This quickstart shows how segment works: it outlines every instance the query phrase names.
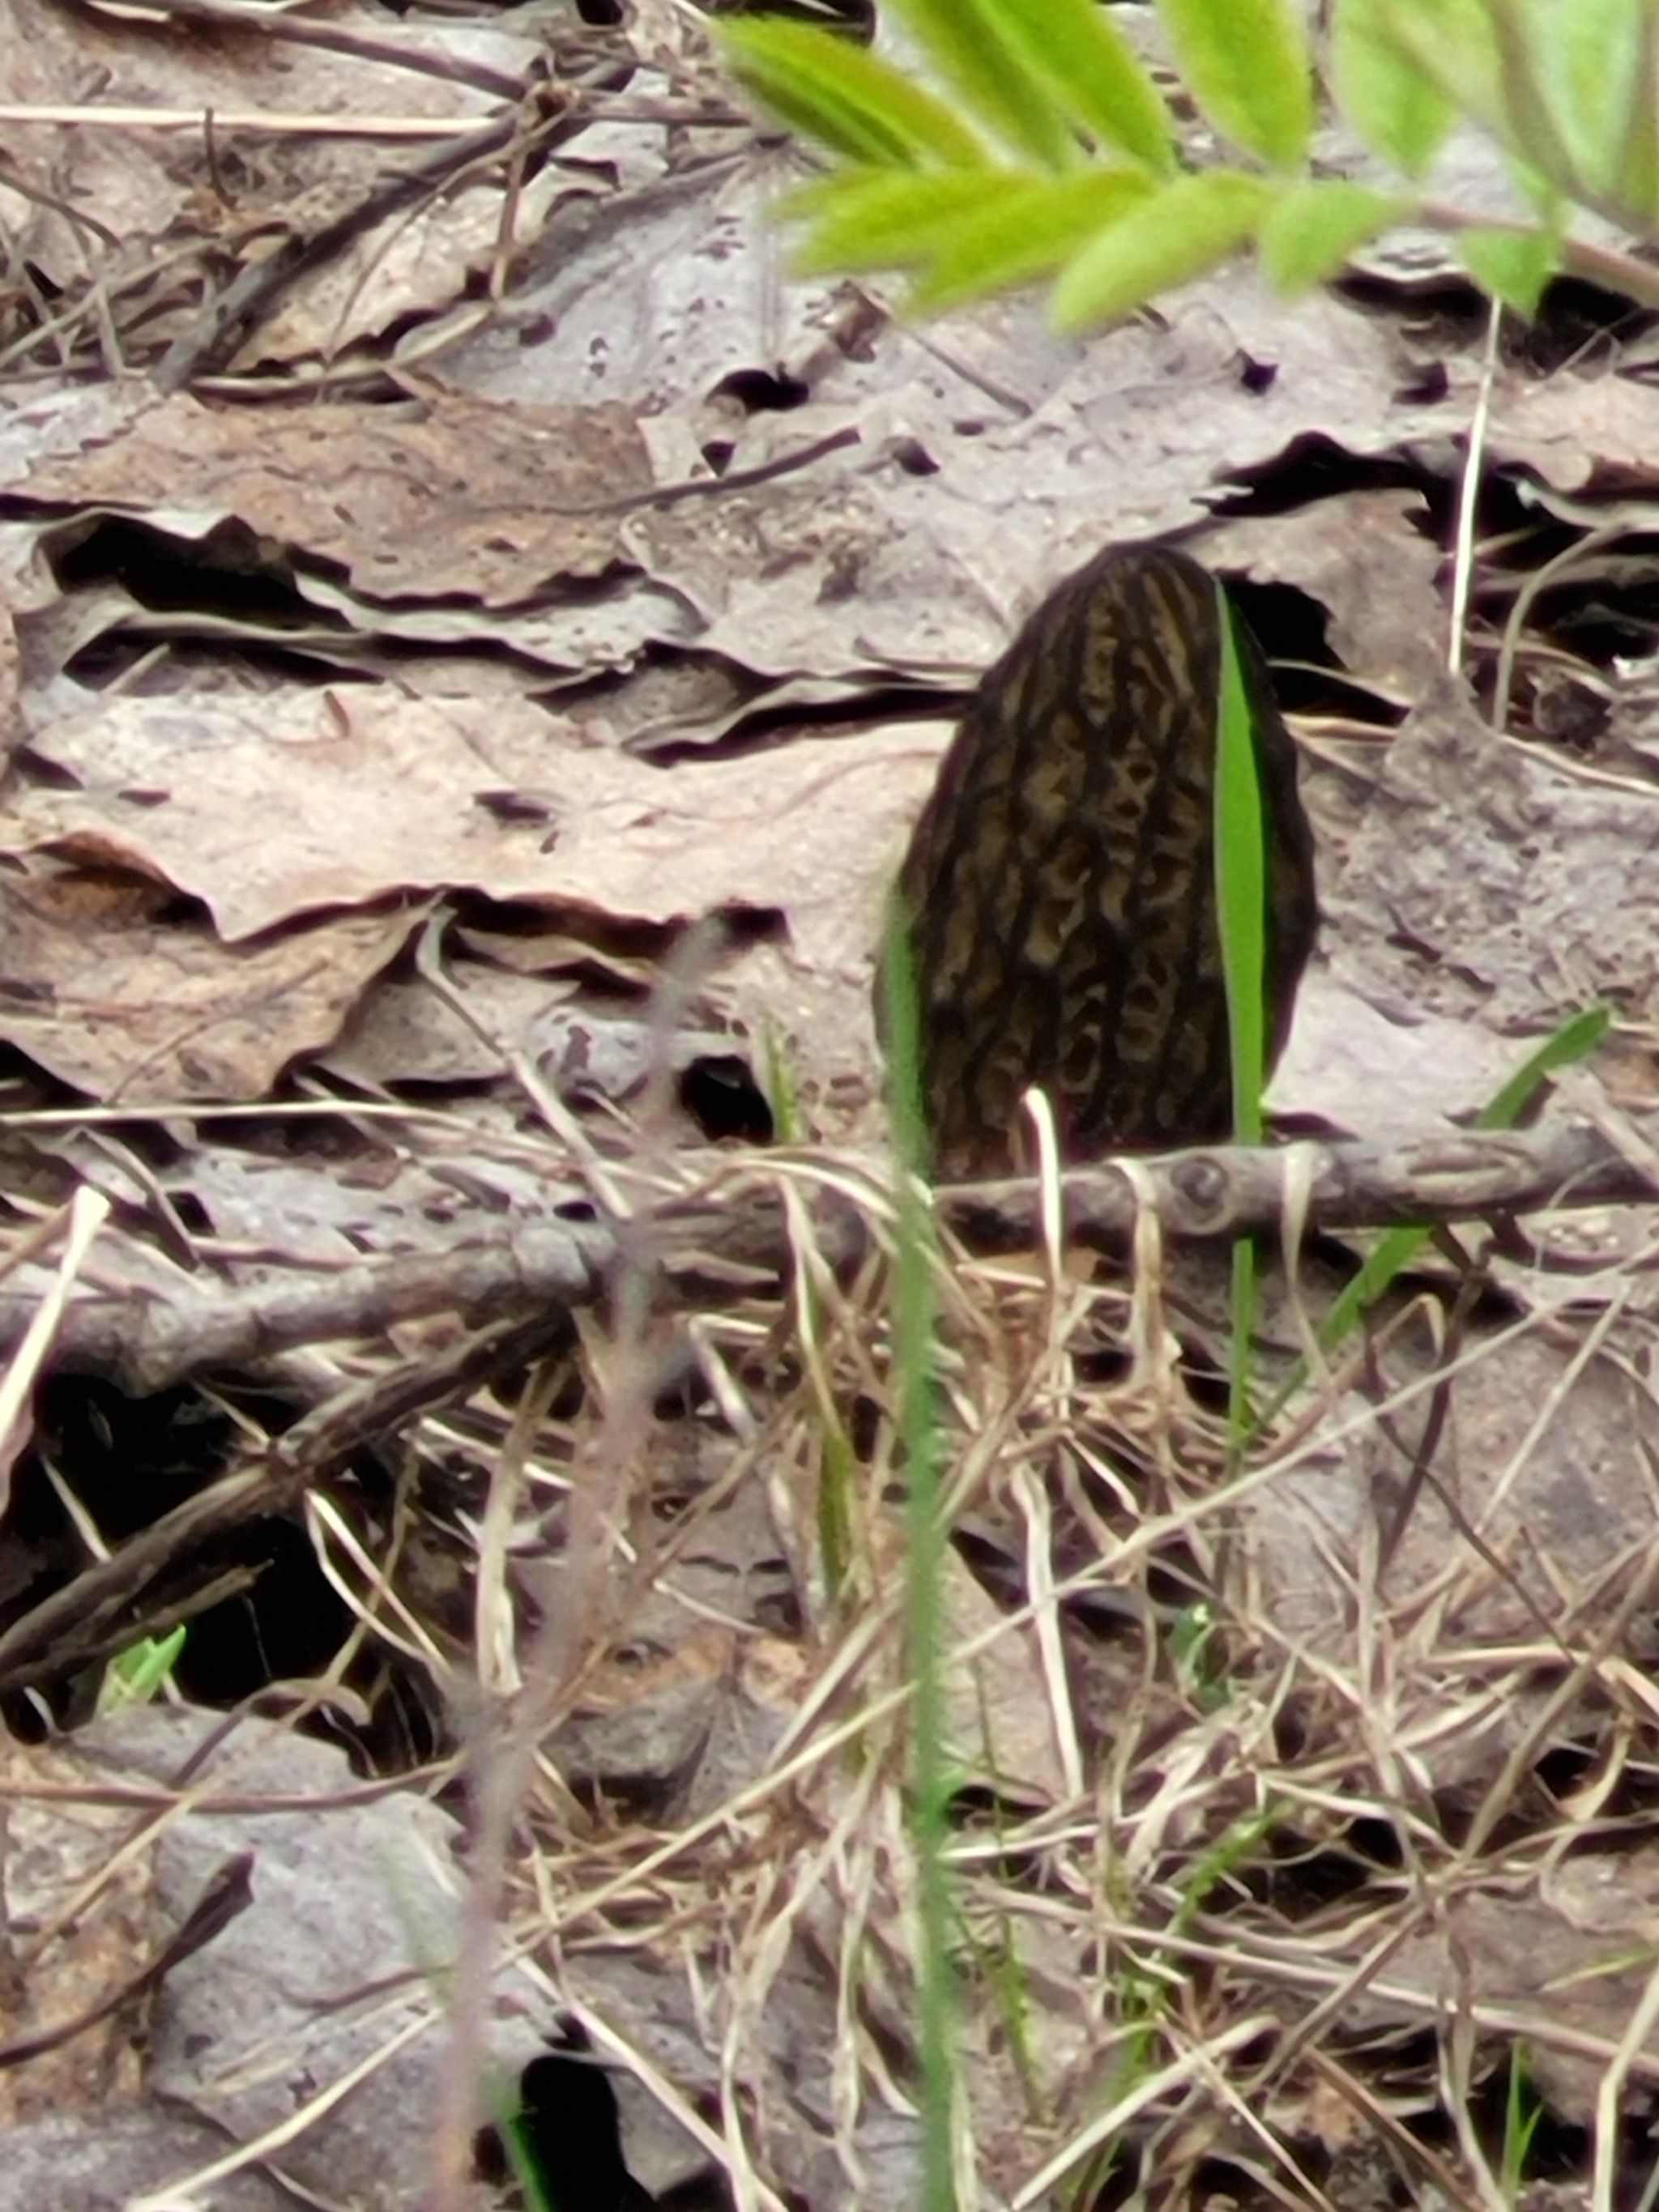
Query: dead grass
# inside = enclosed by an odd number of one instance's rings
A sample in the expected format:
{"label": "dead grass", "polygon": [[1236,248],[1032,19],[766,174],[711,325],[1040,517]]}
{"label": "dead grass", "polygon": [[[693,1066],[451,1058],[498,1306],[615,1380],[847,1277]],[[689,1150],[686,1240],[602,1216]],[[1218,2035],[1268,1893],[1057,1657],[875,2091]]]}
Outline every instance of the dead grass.
{"label": "dead grass", "polygon": [[[1654,1553],[1610,1562],[1606,1585],[1544,1605],[1523,1590],[1537,1633],[1486,1649],[1465,1632],[1494,1583],[1520,1588],[1512,1566],[1475,1532],[1378,1586],[1383,1514],[1316,1544],[1340,1617],[1317,1635],[1286,1626],[1281,1562],[1257,1510],[1293,1474],[1400,1432],[1455,1380],[1428,1363],[1391,1376],[1387,1331],[1345,1381],[1328,1375],[1229,1481],[1212,1361],[1171,1327],[1171,1285],[1149,1231],[1131,1285],[949,1255],[939,1272],[945,1507],[956,1532],[942,1655],[958,1811],[949,1850],[963,2102],[955,2117],[963,2203],[1383,2204],[1439,2198],[1481,2208],[1515,2201],[1492,2084],[1519,2062],[1566,2158],[1589,2132],[1575,2188],[1606,2204],[1659,2060],[1645,2048],[1649,1948],[1633,1924],[1571,1975],[1641,1995],[1625,2027],[1551,1984],[1564,1918],[1552,1877],[1585,1854],[1617,1894],[1651,1804],[1650,1694],[1627,1649],[1650,1603]],[[706,1314],[695,1335],[725,1413],[724,1473],[674,1518],[648,1571],[654,1591],[700,1612],[677,1577],[735,1485],[763,1484],[799,1605],[769,1747],[696,1812],[641,1826],[602,1803],[581,1814],[544,1764],[521,1798],[507,1914],[512,1942],[578,1990],[587,1960],[635,1956],[680,1982],[712,2057],[703,2106],[735,2203],[894,2203],[914,2154],[916,1884],[903,1626],[903,1455],[889,1369],[884,1264],[839,1290],[799,1206],[795,1309]],[[776,1670],[779,1639],[736,1611],[726,1698],[749,1698],[751,1662]],[[615,1468],[603,1392],[583,1412],[578,1465]],[[624,1482],[605,1509],[617,1586],[639,1589],[641,1552],[621,1542]],[[832,1480],[845,1558],[831,1577],[817,1539]],[[639,1432],[637,1482],[656,1480],[672,1424]],[[603,2048],[627,2043],[599,2000],[577,2008]],[[1570,1756],[1588,1778],[1566,1792],[1547,1780],[1551,1754]],[[830,2062],[816,2091],[799,2069],[805,2050]]]}
{"label": "dead grass", "polygon": [[[1604,1370],[1639,1395],[1641,1256],[1607,1273],[1583,1317],[1514,1278],[1505,1314],[1448,1333],[1445,1303],[1417,1288],[1318,1371],[1231,1473],[1224,1425],[1224,1258],[1164,1249],[1150,1214],[1124,1273],[1059,1249],[994,1262],[947,1248],[937,1266],[942,1505],[952,1533],[939,1591],[958,2103],[951,2115],[961,2203],[1004,2206],[1516,2204],[1639,2201],[1644,2115],[1659,2078],[1652,1633],[1659,1547],[1631,1536],[1655,1511],[1646,1436],[1564,1426]],[[267,1709],[362,1708],[367,1656],[395,1663],[457,1741],[471,1795],[470,1884],[439,2194],[465,2203],[499,1948],[682,2128],[744,2207],[916,2202],[918,1881],[905,1601],[907,1452],[890,1356],[891,1202],[865,1161],[802,1151],[725,1173],[782,1188],[797,1249],[791,1290],[671,1314],[637,1285],[532,1365],[480,1383],[454,1352],[446,1389],[422,1403],[409,1377],[429,1356],[309,1355],[350,1391],[403,1409],[380,1436],[404,1468],[392,1507],[369,1510],[339,1462],[310,1470],[303,1506],[318,1559],[358,1622],[331,1668]],[[1255,1371],[1265,1395],[1300,1356],[1326,1287],[1310,1261],[1291,1299],[1270,1279]],[[1564,1552],[1550,1516],[1586,1433],[1599,1433],[1622,1510]],[[811,1196],[822,1181],[865,1207],[871,1254],[849,1279],[814,1245]],[[1505,2094],[1513,2065],[1543,2118],[1522,2166]]]}

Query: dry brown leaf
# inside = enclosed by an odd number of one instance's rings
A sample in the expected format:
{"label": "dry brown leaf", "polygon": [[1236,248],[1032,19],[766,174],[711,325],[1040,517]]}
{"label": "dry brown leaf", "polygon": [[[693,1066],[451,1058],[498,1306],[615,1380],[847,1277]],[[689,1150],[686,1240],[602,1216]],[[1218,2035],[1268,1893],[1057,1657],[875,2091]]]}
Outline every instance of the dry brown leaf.
{"label": "dry brown leaf", "polygon": [[[198,9],[175,21],[165,11],[56,8],[40,0],[8,0],[0,97],[27,106],[88,108],[82,124],[11,119],[6,149],[45,197],[20,193],[14,248],[65,305],[72,343],[92,337],[81,295],[89,279],[104,296],[94,337],[107,374],[123,372],[122,331],[135,291],[147,308],[133,337],[147,354],[161,338],[214,330],[216,299],[204,310],[201,279],[221,290],[226,264],[250,265],[279,239],[324,237],[434,140],[464,138],[542,64],[541,41],[459,22],[399,25],[393,33],[374,11],[336,10],[326,30],[357,40],[358,51],[309,40],[310,25],[285,12],[225,7],[219,35],[205,34]],[[431,193],[346,262],[289,271],[278,336],[258,332],[246,351],[255,362],[297,350],[331,356],[346,338],[459,300],[472,273],[533,238],[561,185],[552,173],[518,194],[507,224],[498,180],[458,197]],[[331,131],[331,121],[362,117],[365,129]],[[480,197],[493,199],[494,228],[475,204]],[[155,116],[148,126],[133,122],[132,109]]]}
{"label": "dry brown leaf", "polygon": [[1290,1039],[1273,1076],[1267,1100],[1276,1112],[1316,1115],[1339,1130],[1382,1141],[1403,1143],[1479,1113],[1523,1060],[1528,1048],[1525,1041],[1497,1036],[1477,1022],[1457,1019],[1389,997],[1378,1003],[1360,988],[1361,964],[1336,959],[1336,966],[1317,963],[1303,980]]}
{"label": "dry brown leaf", "polygon": [[[942,1649],[951,1656],[944,1667],[945,1719],[948,1733],[948,1755],[994,1790],[1012,1800],[1059,1802],[1068,1794],[1034,1628],[1008,1625],[1004,1610],[976,1581],[957,1553],[950,1552],[942,1565]],[[991,1638],[967,1661],[955,1655],[988,1635]]]}
{"label": "dry brown leaf", "polygon": [[419,920],[410,911],[340,916],[260,945],[225,946],[200,921],[181,921],[168,911],[173,902],[161,886],[129,877],[82,871],[0,881],[0,1028],[8,1040],[62,1081],[100,1099],[128,1104],[173,1099],[250,1100],[264,1097],[288,1063],[334,1038],[368,979],[393,957]]}
{"label": "dry brown leaf", "polygon": [[[1659,1853],[1647,1844],[1627,1851],[1582,1854],[1558,1867],[1541,1890],[1475,1887],[1446,1898],[1443,1919],[1431,1930],[1410,1936],[1389,1959],[1379,1979],[1413,1992],[1417,2021],[1472,2002],[1505,2014],[1525,2049],[1526,2071],[1559,2115],[1580,2126],[1591,2124],[1607,2058],[1624,2037],[1653,1972],[1653,1950],[1659,1930]],[[1636,2048],[1628,2094],[1645,2106],[1659,2088],[1659,2033]],[[1390,2010],[1386,1997],[1364,1996],[1349,2009],[1352,2019],[1373,2020]]]}
{"label": "dry brown leaf", "polygon": [[399,409],[318,404],[291,410],[216,410],[182,393],[149,406],[110,441],[41,465],[19,489],[33,497],[126,510],[206,510],[234,514],[272,546],[343,566],[358,591],[383,598],[459,594],[489,607],[526,600],[557,576],[597,577],[617,558],[617,515],[569,514],[652,487],[645,447],[629,410],[611,402],[585,408],[501,407],[459,395],[437,394]]}
{"label": "dry brown leaf", "polygon": [[[235,941],[314,909],[447,885],[659,923],[682,923],[733,906],[782,912],[798,962],[864,990],[884,881],[931,777],[941,740],[914,726],[846,740],[813,739],[740,760],[682,763],[669,771],[571,742],[553,720],[520,702],[476,710],[373,693],[300,691],[204,710],[175,701],[118,698],[39,732],[32,748],[81,787],[21,794],[7,842],[125,861],[204,900],[226,939]],[[554,820],[514,821],[487,800],[505,787],[547,790]]]}
{"label": "dry brown leaf", "polygon": [[[397,2212],[421,2197],[429,2172],[429,2124],[445,2051],[434,1983],[453,1954],[456,1896],[448,1872],[458,1832],[447,1814],[413,1793],[365,1802],[340,1752],[267,1723],[152,1705],[102,1722],[84,1741],[105,1781],[162,1786],[213,1736],[220,1740],[203,1763],[209,1796],[241,1801],[236,1810],[198,1807],[159,1822],[158,1887],[175,1917],[232,1856],[252,1853],[252,1902],[210,1945],[167,1978],[149,2045],[146,2087],[160,2100],[216,2123],[223,2148],[289,2124],[313,2098],[376,2055],[344,2103],[322,2108],[284,2148],[284,2166],[307,2191],[330,2193],[372,2212]],[[529,2014],[551,2009],[519,1978],[504,1972],[491,2036],[496,2064],[521,2065],[539,2046]]]}
{"label": "dry brown leaf", "polygon": [[1413,524],[1429,520],[1421,495],[1390,489],[1370,492],[1351,491],[1339,500],[1322,500],[1291,514],[1224,521],[1194,542],[1193,550],[1219,569],[1244,568],[1255,583],[1286,583],[1322,601],[1329,610],[1328,643],[1352,680],[1408,703],[1436,680],[1445,664],[1449,614],[1435,582],[1445,558],[1431,538]]}
{"label": "dry brown leaf", "polygon": [[[0,2045],[68,2023],[117,1996],[146,1958],[157,1952],[167,1929],[155,1899],[153,1850],[137,1850],[100,1882],[130,1826],[131,1814],[67,1796],[77,1786],[90,1792],[98,1773],[75,1748],[27,1746],[0,1738],[0,1798],[6,1805],[6,1850],[0,1856],[0,1892],[8,1935],[7,1972],[0,1984]],[[139,2040],[131,2013],[118,2011],[83,2030],[63,2045],[15,2068],[0,2068],[0,2128],[52,2112],[96,2112],[137,2094],[141,2080]],[[64,1802],[31,1800],[29,1792],[42,1786],[66,1792]]]}
{"label": "dry brown leaf", "polygon": [[1659,1014],[1659,981],[1653,958],[1655,915],[1659,912],[1659,792],[1578,777],[1534,750],[1498,738],[1477,716],[1465,689],[1448,678],[1425,697],[1391,743],[1382,778],[1340,879],[1321,884],[1323,902],[1340,915],[1343,937],[1336,972],[1371,997],[1479,1021],[1503,1034],[1537,1033],[1600,997],[1649,1020]]}
{"label": "dry brown leaf", "polygon": [[516,1049],[533,1059],[556,1057],[574,1018],[567,1003],[576,988],[572,982],[494,973],[479,963],[469,963],[452,980],[483,1034],[421,978],[381,977],[366,994],[341,1036],[321,1056],[321,1063],[366,1087],[419,1083],[471,1084],[490,1080],[502,1074],[507,1050]]}
{"label": "dry brown leaf", "polygon": [[1491,434],[1492,459],[1525,465],[1561,491],[1582,492],[1599,480],[1602,489],[1652,495],[1659,488],[1656,454],[1659,450],[1659,394],[1651,385],[1614,375],[1553,377],[1500,393],[1495,401]]}

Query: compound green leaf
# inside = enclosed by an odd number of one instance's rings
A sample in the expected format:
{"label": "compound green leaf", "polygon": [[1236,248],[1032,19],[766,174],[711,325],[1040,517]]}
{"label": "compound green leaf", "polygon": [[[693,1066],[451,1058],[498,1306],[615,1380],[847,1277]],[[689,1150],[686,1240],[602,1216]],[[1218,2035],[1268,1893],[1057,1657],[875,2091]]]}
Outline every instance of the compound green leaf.
{"label": "compound green leaf", "polygon": [[1509,153],[1523,158],[1528,166],[1553,185],[1570,185],[1573,173],[1571,159],[1557,125],[1554,88],[1549,83],[1544,58],[1533,34],[1531,6],[1517,7],[1512,0],[1489,0],[1489,10],[1498,57],[1499,136]]}
{"label": "compound green leaf", "polygon": [[1638,52],[1630,71],[1627,117],[1608,181],[1610,195],[1624,210],[1632,228],[1651,234],[1659,224],[1659,15],[1652,7],[1643,6],[1638,33]]}
{"label": "compound green leaf", "polygon": [[1059,179],[988,167],[932,172],[846,171],[800,189],[786,204],[783,213],[810,226],[795,264],[805,273],[879,268],[915,268],[921,271],[908,304],[931,311],[1043,275],[1062,265],[1078,247],[1154,192],[1154,182],[1139,168],[1093,169]]}
{"label": "compound green leaf", "polygon": [[1504,156],[1504,168],[1519,195],[1531,205],[1544,231],[1559,239],[1563,228],[1564,202],[1561,191],[1552,180],[1516,154],[1509,154]]}
{"label": "compound green leaf", "polygon": [[1545,10],[1531,27],[1541,77],[1550,88],[1571,173],[1557,180],[1639,233],[1651,234],[1659,223],[1659,10],[1647,0],[1574,0],[1573,8]]}
{"label": "compound green leaf", "polygon": [[1168,184],[1084,247],[1066,266],[1054,289],[1053,318],[1060,329],[1076,329],[1127,313],[1157,294],[1204,273],[1249,238],[1276,196],[1275,188],[1260,177],[1218,168]]}

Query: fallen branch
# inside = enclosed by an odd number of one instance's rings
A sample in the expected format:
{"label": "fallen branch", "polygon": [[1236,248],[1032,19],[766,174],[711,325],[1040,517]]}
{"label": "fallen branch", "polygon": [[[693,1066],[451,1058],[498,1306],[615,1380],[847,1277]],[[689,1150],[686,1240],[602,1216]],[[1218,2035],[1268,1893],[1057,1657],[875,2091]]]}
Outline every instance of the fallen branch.
{"label": "fallen branch", "polygon": [[[1648,1201],[1659,1198],[1659,1174],[1590,1126],[1580,1123],[1505,1133],[1450,1133],[1398,1146],[1307,1140],[1281,1147],[1217,1147],[1149,1158],[1140,1163],[1166,1235],[1198,1241],[1278,1231],[1292,1194],[1292,1176],[1306,1172],[1308,1225],[1335,1231],[1438,1224],[1489,1217]],[[940,1215],[965,1243],[980,1249],[1009,1249],[1030,1242],[1036,1222],[1034,1185],[1025,1180],[940,1191]],[[1132,1231],[1137,1204],[1128,1180],[1114,1168],[1071,1171],[1064,1179],[1064,1218],[1073,1240],[1100,1249],[1121,1249]],[[1638,1133],[1648,1140],[1659,1136],[1658,1126]]]}
{"label": "fallen branch", "polygon": [[[885,1192],[866,1169],[855,1179],[834,1162],[802,1153],[724,1158],[696,1190],[665,1194],[626,1224],[573,1218],[569,1208],[481,1233],[476,1224],[448,1249],[391,1256],[326,1273],[295,1268],[292,1279],[218,1280],[204,1289],[130,1239],[90,1269],[68,1304],[53,1348],[54,1364],[103,1374],[138,1395],[206,1372],[255,1368],[301,1346],[382,1336],[394,1324],[450,1311],[473,1323],[572,1312],[598,1304],[622,1267],[642,1269],[657,1283],[658,1304],[708,1310],[775,1291],[790,1278],[795,1261],[779,1184],[786,1175],[805,1192],[819,1249],[837,1272],[851,1271],[884,1231]],[[1522,1133],[1448,1134],[1397,1146],[1320,1142],[1267,1148],[1213,1147],[1140,1160],[1136,1172],[1171,1240],[1211,1240],[1279,1230],[1304,1176],[1308,1226],[1347,1231],[1653,1200],[1659,1188],[1646,1166],[1589,1126],[1575,1123]],[[1029,1247],[1037,1237],[1038,1187],[1032,1178],[942,1188],[936,1196],[941,1225],[965,1249],[990,1255]],[[1131,1180],[1115,1167],[1073,1170],[1063,1179],[1061,1212],[1072,1242],[1110,1253],[1127,1249],[1139,1203]],[[0,1300],[0,1349],[19,1343],[37,1305],[44,1274],[20,1268]]]}

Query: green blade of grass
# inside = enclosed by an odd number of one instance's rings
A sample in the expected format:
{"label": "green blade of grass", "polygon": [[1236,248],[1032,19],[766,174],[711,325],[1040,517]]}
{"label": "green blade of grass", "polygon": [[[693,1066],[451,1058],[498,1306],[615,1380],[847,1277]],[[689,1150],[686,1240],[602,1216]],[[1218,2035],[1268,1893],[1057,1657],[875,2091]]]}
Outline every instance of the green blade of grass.
{"label": "green blade of grass", "polygon": [[[1550,1072],[1583,1060],[1605,1036],[1610,1018],[1607,1008],[1595,1006],[1571,1016],[1529,1055],[1477,1116],[1477,1128],[1492,1131],[1510,1128]],[[1332,1306],[1319,1330],[1321,1344],[1331,1350],[1356,1327],[1362,1314],[1413,1261],[1431,1235],[1426,1228],[1404,1226],[1385,1232]]]}
{"label": "green blade of grass", "polygon": [[1264,1005],[1266,961],[1266,843],[1254,724],[1231,602],[1217,583],[1222,647],[1218,722],[1214,858],[1217,901],[1228,1011],[1236,1135],[1242,1143],[1260,1142],[1266,1048]]}
{"label": "green blade of grass", "polygon": [[787,1052],[784,1038],[777,1025],[769,1018],[763,1028],[762,1047],[764,1094],[773,1113],[775,1140],[780,1146],[793,1146],[805,1141],[807,1134],[795,1072]]}
{"label": "green blade of grass", "polygon": [[908,1499],[905,1611],[908,1669],[910,1685],[912,1825],[916,1863],[917,2036],[921,2070],[923,2162],[921,2212],[957,2212],[952,2137],[957,2087],[951,1903],[945,1856],[949,1831],[950,1775],[945,1758],[946,1716],[942,1674],[945,1568],[948,1536],[939,1509],[939,1441],[934,1413],[935,1241],[931,1208],[921,1175],[927,1148],[921,1089],[919,1013],[908,920],[896,891],[890,901],[881,972],[897,1186],[892,1305],[892,1358]]}
{"label": "green blade of grass", "polygon": [[1544,2116],[1545,2107],[1528,2081],[1526,2046],[1518,2041],[1510,2046],[1505,2099],[1504,2130],[1498,2186],[1504,2204],[1519,2205],[1533,2141]]}
{"label": "green blade of grass", "polygon": [[563,2212],[556,2195],[538,2163],[528,2129],[520,2113],[513,2108],[510,2092],[503,2091],[496,2099],[495,2121],[497,2132],[511,2175],[524,2198],[527,2212]]}
{"label": "green blade of grass", "polygon": [[[1266,839],[1252,713],[1231,603],[1219,582],[1215,585],[1221,641],[1214,810],[1214,860],[1217,908],[1228,1012],[1235,1134],[1241,1143],[1259,1143],[1262,1130],[1261,1096],[1265,1081]],[[1233,1246],[1229,1442],[1234,1463],[1241,1459],[1250,1429],[1249,1374],[1256,1309],[1255,1249],[1252,1239],[1242,1238]]]}

